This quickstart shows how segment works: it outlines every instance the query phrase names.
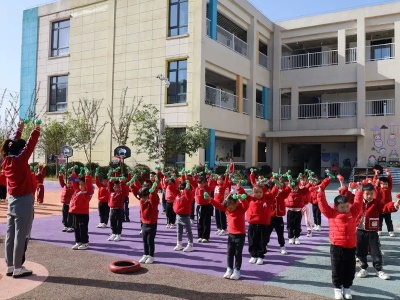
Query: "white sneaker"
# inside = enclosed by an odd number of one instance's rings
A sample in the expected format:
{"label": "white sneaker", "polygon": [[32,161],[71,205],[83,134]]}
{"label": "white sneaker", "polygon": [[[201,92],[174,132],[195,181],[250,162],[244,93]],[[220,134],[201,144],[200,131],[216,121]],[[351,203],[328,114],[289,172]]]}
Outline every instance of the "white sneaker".
{"label": "white sneaker", "polygon": [[141,229],[139,233],[141,236],[143,233]]}
{"label": "white sneaker", "polygon": [[395,237],[395,233],[392,231],[390,232],[389,233],[390,238],[391,237]]}
{"label": "white sneaker", "polygon": [[257,258],[256,264],[258,265],[262,265],[264,261],[263,258],[259,258],[261,257]]}
{"label": "white sneaker", "polygon": [[294,239],[293,238],[289,238],[288,244],[289,243],[290,244],[294,244]]}
{"label": "white sneaker", "polygon": [[308,237],[312,237],[312,231],[308,231],[306,236]]}
{"label": "white sneaker", "polygon": [[99,223],[97,226],[97,228],[102,228],[102,223]]}
{"label": "white sneaker", "polygon": [[183,244],[179,243],[175,246],[174,251],[179,251],[183,249],[182,245]]}
{"label": "white sneaker", "polygon": [[295,238],[294,241],[295,244],[297,245],[301,244],[299,238]]}
{"label": "white sneaker", "polygon": [[249,261],[249,263],[254,264],[256,263],[257,259],[256,257],[251,257]]}
{"label": "white sneaker", "polygon": [[221,231],[221,229],[219,229],[214,233],[217,235],[219,235]]}
{"label": "white sneaker", "polygon": [[108,239],[108,241],[115,241],[113,240],[117,237],[116,236],[115,234],[111,234]]}
{"label": "white sneaker", "polygon": [[335,299],[339,300],[341,299],[345,299],[343,298],[342,289],[338,288],[334,288],[334,291]]}
{"label": "white sneaker", "polygon": [[190,219],[190,224],[192,225],[194,222],[194,220]]}
{"label": "white sneaker", "polygon": [[317,225],[316,231],[321,231],[321,225]]}
{"label": "white sneaker", "polygon": [[312,229],[313,230],[317,230],[318,225],[314,225]]}
{"label": "white sneaker", "polygon": [[167,223],[166,228],[170,228],[170,224],[168,224]]}
{"label": "white sneaker", "polygon": [[192,252],[194,249],[194,247],[192,243],[188,243],[188,244],[183,250],[183,252]]}
{"label": "white sneaker", "polygon": [[382,235],[382,231],[378,231],[378,236],[381,236]]}
{"label": "white sneaker", "polygon": [[241,279],[239,278],[241,277],[240,270],[237,270],[235,269],[230,277],[230,279],[235,280]]}
{"label": "white sneaker", "polygon": [[145,262],[147,264],[152,264],[154,261],[154,257],[150,256],[148,256]]}
{"label": "white sneaker", "polygon": [[288,254],[288,253],[285,247],[281,247],[280,253],[285,255]]}
{"label": "white sneaker", "polygon": [[8,266],[6,270],[6,276],[12,276],[14,271],[14,266]]}
{"label": "white sneaker", "polygon": [[227,268],[227,269],[224,275],[223,274],[223,278],[230,279],[231,275],[232,275],[233,271],[231,268]]}
{"label": "white sneaker", "polygon": [[13,278],[19,278],[28,276],[32,275],[33,272],[32,271],[27,269],[23,266],[21,268],[17,269],[15,268],[12,275]]}
{"label": "white sneaker", "polygon": [[89,248],[89,244],[88,243],[85,243],[81,244],[78,248],[78,250],[87,250]]}
{"label": "white sneaker", "polygon": [[147,261],[148,256],[147,255],[143,255],[141,259],[140,258],[139,263],[145,263],[146,259]]}
{"label": "white sneaker", "polygon": [[170,228],[169,226],[170,229],[175,229],[176,228],[175,224],[170,224]]}
{"label": "white sneaker", "polygon": [[356,276],[359,278],[364,278],[368,276],[368,274],[367,270],[363,269],[361,269],[357,274]]}
{"label": "white sneaker", "polygon": [[343,292],[344,299],[353,299],[352,296],[352,292],[350,288],[345,288],[344,287]]}
{"label": "white sneaker", "polygon": [[72,248],[73,250],[77,250],[79,247],[80,245],[81,247],[81,243],[76,243]]}
{"label": "white sneaker", "polygon": [[202,239],[202,241],[200,242],[204,243],[208,243],[210,241],[207,239]]}
{"label": "white sneaker", "polygon": [[224,230],[221,230],[219,234],[221,236],[228,235],[228,231]]}
{"label": "white sneaker", "polygon": [[201,244],[203,239],[202,238],[198,238],[197,242],[198,240],[199,244],[200,242]]}
{"label": "white sneaker", "polygon": [[62,230],[62,232],[66,232],[68,229],[68,227],[64,227]]}
{"label": "white sneaker", "polygon": [[383,271],[379,271],[378,273],[377,271],[377,276],[382,279],[385,280],[391,279],[390,278],[390,276]]}
{"label": "white sneaker", "polygon": [[117,234],[116,236],[115,234],[115,237],[113,241],[116,241],[117,242],[121,240],[121,235]]}
{"label": "white sneaker", "polygon": [[107,228],[107,224],[103,223],[102,223],[100,228]]}

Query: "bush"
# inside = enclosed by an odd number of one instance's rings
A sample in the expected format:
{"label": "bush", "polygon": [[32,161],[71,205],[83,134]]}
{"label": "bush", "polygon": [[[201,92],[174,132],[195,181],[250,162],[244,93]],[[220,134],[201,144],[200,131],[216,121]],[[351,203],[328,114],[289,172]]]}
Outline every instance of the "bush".
{"label": "bush", "polygon": [[48,163],[50,164],[46,164],[45,171],[46,169],[46,177],[52,176],[51,177],[57,176],[56,168],[57,168],[55,163]]}
{"label": "bush", "polygon": [[109,166],[100,166],[99,169],[99,178],[100,180],[105,179],[107,178],[108,170],[109,170]]}
{"label": "bush", "polygon": [[91,162],[93,163],[86,163],[85,166],[87,168],[92,171],[90,172],[94,175],[96,168],[100,166],[98,163],[97,163]]}

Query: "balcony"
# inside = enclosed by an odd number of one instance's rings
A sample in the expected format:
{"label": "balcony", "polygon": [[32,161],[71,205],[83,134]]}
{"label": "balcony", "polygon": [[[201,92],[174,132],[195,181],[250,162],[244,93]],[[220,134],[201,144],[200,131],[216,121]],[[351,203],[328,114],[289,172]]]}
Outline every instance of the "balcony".
{"label": "balcony", "polygon": [[356,63],[357,61],[357,47],[353,47],[355,48],[350,48],[346,49],[346,64],[352,63]]}
{"label": "balcony", "polygon": [[270,58],[266,55],[260,52],[259,53],[259,65],[267,69],[267,70],[271,70],[270,66],[271,62],[270,64]]}
{"label": "balcony", "polygon": [[367,100],[366,103],[366,116],[381,116],[394,115],[395,113],[395,99],[385,99],[381,100]]}
{"label": "balcony", "polygon": [[259,118],[264,118],[264,105],[260,103],[256,103],[256,117]]}
{"label": "balcony", "polygon": [[236,95],[226,92],[220,89],[215,88],[208,86],[206,86],[206,97],[205,102],[206,104],[214,106],[233,111],[237,111],[238,109],[238,100]]}
{"label": "balcony", "polygon": [[329,50],[331,51],[326,51],[310,53],[294,55],[284,56],[281,59],[281,70],[286,70],[297,69],[318,67],[334,65],[338,64],[338,50]]}
{"label": "balcony", "polygon": [[356,116],[357,106],[356,100],[351,102],[339,102],[308,104],[300,104],[298,108],[298,119],[306,119],[327,118],[337,118],[352,117]]}
{"label": "balcony", "polygon": [[[217,26],[217,42],[244,56],[248,58],[248,54],[249,50],[248,44],[230,32],[218,25]],[[210,19],[207,19],[207,34],[209,37],[211,36],[210,31],[210,23],[211,23]]]}
{"label": "balcony", "polygon": [[393,43],[388,43],[386,44],[376,45],[370,46],[366,46],[366,51],[365,55],[366,57],[366,61],[373,61],[391,59],[395,58],[395,44]]}

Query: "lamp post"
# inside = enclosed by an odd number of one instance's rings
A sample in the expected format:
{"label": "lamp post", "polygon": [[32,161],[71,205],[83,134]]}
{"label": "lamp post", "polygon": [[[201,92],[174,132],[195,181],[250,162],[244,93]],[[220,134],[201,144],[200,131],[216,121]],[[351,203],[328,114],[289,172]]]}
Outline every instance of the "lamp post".
{"label": "lamp post", "polygon": [[159,154],[160,164],[161,166],[161,146],[162,126],[162,120],[163,122],[162,115],[162,101],[163,83],[167,89],[170,85],[170,82],[168,78],[161,74],[157,75],[156,78],[160,80],[160,87],[159,106],[159,111],[160,115],[159,122],[159,133],[158,142],[159,150],[158,148]]}

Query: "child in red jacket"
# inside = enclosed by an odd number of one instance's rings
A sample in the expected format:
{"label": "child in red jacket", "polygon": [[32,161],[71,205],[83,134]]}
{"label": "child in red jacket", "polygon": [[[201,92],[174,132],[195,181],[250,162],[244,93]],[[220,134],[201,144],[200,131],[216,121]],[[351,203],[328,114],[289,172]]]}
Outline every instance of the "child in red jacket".
{"label": "child in red jacket", "polygon": [[218,201],[209,198],[207,193],[203,196],[209,200],[212,205],[223,211],[227,214],[228,230],[229,233],[228,238],[227,261],[227,270],[223,277],[229,279],[238,280],[242,274],[240,273],[242,262],[242,253],[245,241],[246,234],[245,219],[245,214],[249,206],[247,199],[241,200],[242,196],[235,194],[236,195],[229,194],[221,205]]}
{"label": "child in red jacket", "polygon": [[110,212],[109,202],[110,198],[109,180],[107,178],[103,178],[100,182],[99,175],[99,168],[96,168],[95,175],[95,183],[98,189],[98,209],[100,220],[99,225],[98,223],[97,228],[106,228],[108,223]]}
{"label": "child in red jacket", "polygon": [[197,218],[198,238],[198,242],[204,243],[208,243],[209,241],[211,229],[211,219],[213,211],[213,207],[207,199],[204,199],[204,193],[210,194],[210,191],[208,187],[206,179],[202,175],[198,179],[198,185],[195,191],[195,199],[197,206]]}
{"label": "child in red jacket", "polygon": [[174,212],[173,205],[176,197],[177,197],[179,193],[179,183],[178,179],[173,176],[169,177],[171,178],[165,178],[164,176],[164,183],[163,187],[165,191],[166,211],[166,215],[167,223],[166,228],[170,228],[171,229],[175,228],[176,218],[176,213]]}
{"label": "child in red jacket", "polygon": [[36,201],[38,205],[43,204],[44,198],[44,178],[46,175],[46,173],[45,164],[39,163],[38,168],[36,174],[37,188],[36,195],[37,193]]}
{"label": "child in red jacket", "polygon": [[[224,200],[227,193],[227,189],[229,188],[229,178],[228,174],[224,174],[226,175],[219,175],[216,180],[216,185],[214,189],[214,191],[213,198],[221,204]],[[215,213],[215,219],[217,228],[216,235],[224,235],[228,234],[227,230],[227,223],[226,216],[225,212],[221,211],[216,208]]]}
{"label": "child in red jacket", "polygon": [[[69,214],[69,208],[71,199],[74,194],[74,190],[72,186],[71,181],[67,179],[67,181],[65,184],[63,172],[62,174],[60,171],[58,178],[60,185],[62,189],[61,195],[62,211],[62,222],[64,226],[62,232],[73,232],[74,230],[72,227],[72,218]],[[78,177],[74,174],[70,175],[76,178]]]}
{"label": "child in red jacket", "polygon": [[[192,207],[192,202],[194,201],[193,192],[190,184],[188,180],[187,182],[180,185],[180,194],[176,196],[173,206],[174,211],[177,217],[177,244],[174,250],[177,251],[183,250],[185,252],[189,252],[193,251],[193,237],[190,220],[190,215]],[[188,238],[188,242],[187,247],[183,248],[182,243],[183,227],[185,227]]]}
{"label": "child in red jacket", "polygon": [[122,225],[124,218],[124,201],[126,197],[129,193],[129,190],[124,180],[119,181],[116,179],[110,180],[109,185],[112,185],[112,189],[113,191],[110,195],[108,205],[110,209],[110,221],[112,233],[108,239],[108,241],[113,241],[118,242],[121,238],[122,229]]}
{"label": "child in red jacket", "polygon": [[327,177],[321,182],[320,178],[314,177],[311,180],[312,185],[310,188],[310,201],[312,205],[312,210],[314,222],[314,225],[312,229],[316,231],[321,231],[321,212],[318,205],[317,192],[320,187],[324,191],[329,184],[331,180],[330,177]]}
{"label": "child in red jacket", "polygon": [[326,200],[325,193],[323,188],[319,188],[317,192],[317,199],[320,210],[328,219],[329,225],[329,236],[331,243],[330,249],[332,273],[332,280],[334,288],[335,299],[352,299],[352,294],[350,288],[353,283],[355,271],[355,253],[357,241],[356,233],[357,223],[356,219],[361,210],[362,200],[362,190],[357,191],[356,201],[353,205],[349,205],[347,197],[340,195],[336,196],[334,200],[334,207],[329,206]]}
{"label": "child in red jacket", "polygon": [[[386,204],[392,202],[392,194],[393,182],[392,177],[388,169],[387,168],[386,173],[387,177],[383,177],[379,178],[380,182],[381,192],[380,196]],[[385,221],[390,238],[395,236],[393,224],[391,216],[391,213],[382,213],[380,214],[379,215],[379,228],[378,235],[382,235],[383,220],[386,220]]]}

